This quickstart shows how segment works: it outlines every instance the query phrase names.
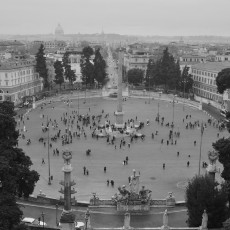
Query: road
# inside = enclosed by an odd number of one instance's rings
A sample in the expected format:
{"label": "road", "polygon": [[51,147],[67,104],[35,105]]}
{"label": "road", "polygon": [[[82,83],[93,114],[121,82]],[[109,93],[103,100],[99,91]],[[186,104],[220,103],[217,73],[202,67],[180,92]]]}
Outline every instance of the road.
{"label": "road", "polygon": [[[97,209],[90,210],[91,224],[94,227],[122,227],[124,224],[124,213],[118,213],[113,209],[108,210],[105,208],[101,208]],[[41,217],[42,211],[45,215],[43,220],[51,227],[56,227],[56,216],[59,221],[62,211],[62,207],[58,207],[58,209],[54,206],[30,205],[32,204],[24,203],[25,204],[20,203],[21,209],[24,213],[24,217],[32,217],[36,218]],[[131,226],[136,228],[139,227],[158,227],[162,226],[163,214],[166,208],[153,208],[149,213],[141,214],[143,215],[137,214],[131,214]],[[187,210],[183,207],[173,208],[173,209],[168,208],[169,218],[169,226],[174,227],[180,227],[187,226],[186,222],[187,216]],[[73,209],[76,216],[76,220],[84,222],[85,212],[86,212],[86,208],[79,207],[78,209]]]}

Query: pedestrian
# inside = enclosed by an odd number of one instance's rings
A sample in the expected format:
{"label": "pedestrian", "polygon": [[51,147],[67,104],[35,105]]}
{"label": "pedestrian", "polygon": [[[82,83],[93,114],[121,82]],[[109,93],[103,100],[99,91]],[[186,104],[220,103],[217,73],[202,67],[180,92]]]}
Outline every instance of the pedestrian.
{"label": "pedestrian", "polygon": [[196,146],[196,141],[194,141],[194,146]]}
{"label": "pedestrian", "polygon": [[167,145],[169,145],[169,140],[167,140]]}
{"label": "pedestrian", "polygon": [[89,175],[89,171],[87,169],[86,171],[86,175]]}
{"label": "pedestrian", "polygon": [[128,160],[129,160],[128,156],[126,156],[126,166],[128,164]]}
{"label": "pedestrian", "polygon": [[219,138],[219,133],[217,133],[217,138]]}
{"label": "pedestrian", "polygon": [[86,173],[86,167],[84,165],[83,170],[85,176]]}
{"label": "pedestrian", "polygon": [[128,178],[128,182],[130,183],[131,179],[130,175]]}
{"label": "pedestrian", "polygon": [[179,150],[177,153],[177,157],[179,157]]}
{"label": "pedestrian", "polygon": [[165,169],[165,163],[163,163],[163,169]]}
{"label": "pedestrian", "polygon": [[114,187],[114,181],[112,179],[110,182],[112,187]]}
{"label": "pedestrian", "polygon": [[42,160],[42,164],[45,164],[45,161],[43,157]]}
{"label": "pedestrian", "polygon": [[175,146],[177,144],[177,140],[175,140]]}
{"label": "pedestrian", "polygon": [[104,173],[106,173],[106,167],[104,167]]}
{"label": "pedestrian", "polygon": [[187,161],[187,167],[189,167],[190,163],[191,162]]}
{"label": "pedestrian", "polygon": [[107,185],[108,187],[110,182],[108,178],[107,180]]}

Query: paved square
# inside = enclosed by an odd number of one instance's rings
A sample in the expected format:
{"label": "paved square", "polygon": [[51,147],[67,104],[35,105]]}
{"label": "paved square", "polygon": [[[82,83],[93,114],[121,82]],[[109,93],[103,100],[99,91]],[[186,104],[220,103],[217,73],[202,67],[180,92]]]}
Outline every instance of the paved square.
{"label": "paved square", "polygon": [[[199,148],[200,144],[200,129],[196,127],[195,129],[185,129],[186,123],[199,120],[207,123],[209,117],[199,110],[185,106],[185,112],[182,104],[175,103],[174,110],[174,120],[175,126],[174,131],[180,131],[180,136],[176,145],[166,144],[169,134],[170,129],[164,125],[168,122],[172,123],[173,115],[173,103],[155,100],[151,100],[149,105],[149,99],[128,98],[123,104],[124,116],[124,121],[137,118],[136,125],[140,121],[145,122],[145,127],[139,131],[146,135],[145,140],[138,139],[133,141],[130,148],[126,145],[121,149],[119,148],[120,140],[115,141],[117,148],[106,142],[106,138],[92,138],[90,127],[84,127],[87,135],[86,139],[82,134],[79,140],[73,136],[73,143],[68,145],[62,146],[60,138],[57,142],[52,142],[52,148],[50,148],[50,157],[51,175],[53,175],[52,185],[48,185],[48,148],[38,141],[40,137],[44,137],[47,141],[47,133],[42,132],[42,124],[46,124],[47,116],[53,120],[56,119],[59,124],[58,130],[51,129],[50,133],[50,137],[57,133],[59,128],[62,130],[61,134],[64,134],[65,127],[61,120],[61,116],[67,112],[68,108],[67,104],[62,102],[56,102],[46,105],[43,110],[39,107],[29,113],[29,120],[24,119],[27,131],[24,140],[20,138],[19,145],[31,158],[34,165],[32,167],[40,173],[40,179],[37,184],[34,193],[35,195],[39,194],[39,189],[48,196],[58,198],[62,194],[58,193],[61,187],[59,183],[63,178],[62,168],[63,164],[61,153],[63,149],[67,148],[73,152],[73,158],[71,163],[73,168],[72,179],[77,183],[75,187],[77,191],[76,200],[88,201],[91,196],[92,192],[96,192],[100,198],[109,198],[117,192],[117,187],[124,184],[128,186],[128,178],[134,168],[141,175],[140,180],[141,184],[152,190],[152,198],[164,199],[170,191],[174,193],[176,200],[184,200],[184,189],[180,188],[184,186],[186,181],[198,173]],[[104,115],[109,113],[109,119],[113,124],[115,120],[114,112],[117,104],[116,99],[108,98],[87,98],[84,104],[84,99],[80,99],[79,106],[80,114],[99,115],[104,110],[101,123],[105,121]],[[202,150],[201,162],[204,161],[208,162],[207,151],[212,149],[212,142],[216,141],[218,130],[212,126],[208,125],[204,132]],[[158,101],[160,117],[166,118],[163,127],[155,121],[158,109]],[[69,110],[70,117],[73,110],[77,111],[78,107],[78,100],[72,100]],[[60,152],[60,156],[53,156],[53,148],[58,148]],[[115,187],[107,186],[107,179],[115,181]],[[83,169],[84,165],[89,171],[89,176],[83,175]],[[86,149],[92,149],[91,156],[86,156]],[[122,165],[127,155],[129,159],[128,165]],[[227,131],[220,132],[220,137],[227,136]],[[31,138],[31,145],[26,145],[26,139]],[[152,133],[155,133],[157,129],[159,134],[152,139]],[[76,120],[71,130],[76,131]],[[150,119],[150,125],[146,126],[147,119]],[[129,143],[130,138],[126,137],[126,143]],[[186,115],[191,115],[191,118],[185,119]],[[45,158],[45,164],[42,164],[42,158]],[[19,129],[23,129],[22,121]],[[198,143],[194,147],[194,139]],[[104,174],[104,166],[108,167]],[[187,161],[191,163],[187,168]],[[165,169],[161,168],[165,162]],[[41,118],[41,114],[44,114],[44,119]],[[178,150],[181,154],[177,157]],[[161,139],[165,142],[161,145]],[[202,168],[201,173],[206,172]],[[215,177],[220,178],[219,174]],[[221,167],[219,163],[217,167]]]}

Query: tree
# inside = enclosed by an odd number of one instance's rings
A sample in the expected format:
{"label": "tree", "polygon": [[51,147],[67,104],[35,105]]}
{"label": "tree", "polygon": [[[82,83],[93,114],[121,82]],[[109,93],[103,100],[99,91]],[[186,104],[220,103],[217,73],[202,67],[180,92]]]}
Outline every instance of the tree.
{"label": "tree", "polygon": [[[230,160],[229,162],[230,156],[230,138],[222,138],[216,141],[216,142],[212,144],[214,149],[218,152],[219,156],[219,161],[223,166],[223,170],[221,174],[221,176],[226,182],[228,186],[227,185],[228,197],[228,201],[230,205]],[[230,211],[230,206],[229,209]]]}
{"label": "tree", "polygon": [[197,227],[201,226],[202,216],[205,208],[208,215],[208,228],[218,228],[222,227],[222,222],[226,220],[227,216],[227,195],[225,187],[225,184],[222,184],[220,188],[217,187],[217,183],[212,180],[208,175],[203,176],[195,176],[190,180],[186,189],[186,203],[188,215],[188,223],[189,227]]}
{"label": "tree", "polygon": [[94,53],[92,48],[89,46],[85,47],[84,47],[82,52],[81,63],[80,62],[82,76],[82,80],[86,86],[88,84],[92,85],[94,82],[94,67],[90,60],[90,58],[93,54]]}
{"label": "tree", "polygon": [[13,229],[13,226],[19,224],[22,214],[16,202],[16,197],[22,197],[28,198],[30,194],[32,194],[36,183],[39,179],[39,174],[35,171],[30,169],[32,163],[29,157],[24,154],[23,149],[17,148],[18,140],[18,131],[16,131],[16,123],[14,117],[15,116],[14,107],[12,102],[4,102],[0,104],[0,181],[1,185],[0,190],[0,229]]}
{"label": "tree", "polygon": [[190,67],[186,66],[183,69],[178,85],[179,86],[179,90],[182,92],[189,93],[192,88],[193,84],[193,82],[192,75],[188,73]]}
{"label": "tree", "polygon": [[63,71],[63,67],[61,61],[58,61],[58,60],[54,63],[55,75],[55,79],[54,81],[55,83],[60,85],[60,89],[61,91],[61,86],[64,82]]}
{"label": "tree", "polygon": [[44,46],[42,43],[36,55],[36,72],[38,72],[40,77],[42,77],[43,78],[44,88],[48,88],[49,87],[48,76],[48,71],[46,65],[46,59],[44,50],[45,50]]}
{"label": "tree", "polygon": [[230,68],[225,68],[227,69],[224,69],[220,72],[219,72],[217,77],[216,80],[217,89],[220,94],[223,94],[225,90],[230,88]]}
{"label": "tree", "polygon": [[127,73],[128,82],[131,84],[137,85],[142,83],[143,82],[144,72],[142,69],[134,68],[135,69],[130,69]]}
{"label": "tree", "polygon": [[102,56],[100,52],[100,49],[97,49],[95,52],[95,57],[93,61],[94,63],[94,77],[97,82],[103,85],[106,83],[106,79],[107,75],[106,70],[106,63]]}
{"label": "tree", "polygon": [[145,81],[146,87],[148,87],[153,86],[155,82],[154,81],[155,76],[156,72],[156,65],[153,59],[149,59],[146,72]]}

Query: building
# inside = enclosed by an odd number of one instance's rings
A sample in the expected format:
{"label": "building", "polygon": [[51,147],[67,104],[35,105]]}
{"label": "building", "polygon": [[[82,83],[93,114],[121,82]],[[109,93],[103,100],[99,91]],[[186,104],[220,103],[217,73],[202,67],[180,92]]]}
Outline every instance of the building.
{"label": "building", "polygon": [[74,83],[82,83],[82,79],[81,79],[82,77],[80,64],[81,60],[81,54],[70,54],[69,57],[71,68],[75,73],[76,77],[76,79]]}
{"label": "building", "polygon": [[58,25],[55,29],[55,38],[58,39],[63,37],[64,35],[64,31],[60,24],[58,24]]}
{"label": "building", "polygon": [[180,62],[180,68],[181,72],[182,72],[185,66],[189,67],[189,69],[188,73],[191,74],[192,71],[191,70],[192,66],[199,63],[203,63],[206,62],[206,58],[207,57],[198,55],[192,54],[186,54],[188,55],[183,55],[179,58]]}
{"label": "building", "polygon": [[219,72],[226,68],[230,68],[230,62],[206,62],[208,63],[203,63],[197,64],[192,66],[192,74],[194,82],[193,87],[194,94],[201,97],[220,103],[223,103],[223,95],[219,94],[217,91],[216,81],[216,77],[217,77]]}
{"label": "building", "polygon": [[136,68],[144,70],[144,73],[146,73],[148,63],[150,56],[148,52],[144,52],[138,51],[137,52],[130,54],[132,53],[128,53],[124,54],[124,62],[125,72],[129,72],[127,71],[134,68]]}
{"label": "building", "polygon": [[27,46],[23,43],[19,41],[15,40],[11,41],[12,40],[9,40],[5,41],[0,41],[0,51],[4,51],[6,50],[10,51],[8,50],[15,51],[24,50],[26,47]]}
{"label": "building", "polygon": [[216,55],[215,60],[215,61],[222,62],[226,61],[230,61],[230,54],[226,54],[222,55]]}
{"label": "building", "polygon": [[43,44],[46,50],[44,51],[65,51],[67,45],[65,41],[57,40],[52,40],[48,41],[35,41],[34,40],[33,45],[41,47],[39,46],[42,44]]}
{"label": "building", "polygon": [[31,96],[41,91],[43,87],[42,81],[39,76],[39,74],[35,72],[35,61],[30,59],[25,59],[27,60],[22,60],[18,61],[14,60],[8,60],[10,61],[0,63],[0,101],[2,101],[6,100],[11,101],[17,104],[21,102],[23,97],[26,96]]}

